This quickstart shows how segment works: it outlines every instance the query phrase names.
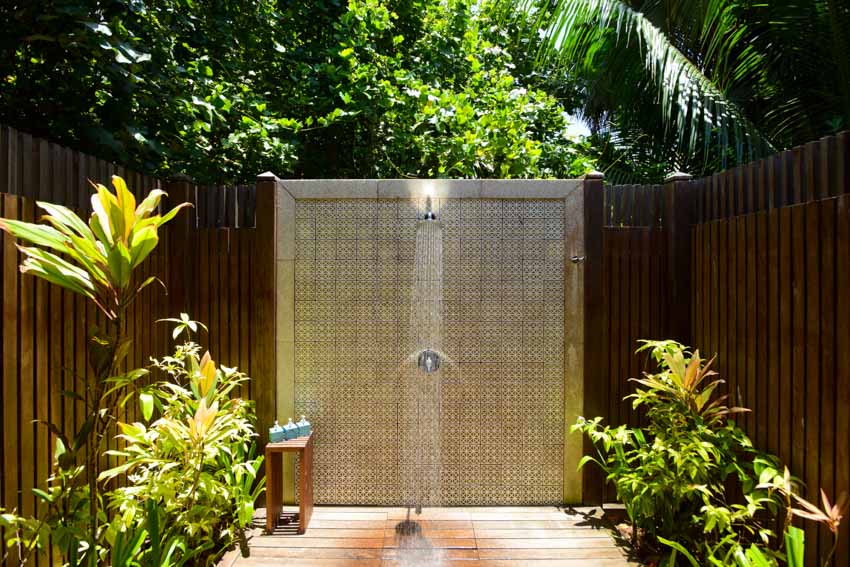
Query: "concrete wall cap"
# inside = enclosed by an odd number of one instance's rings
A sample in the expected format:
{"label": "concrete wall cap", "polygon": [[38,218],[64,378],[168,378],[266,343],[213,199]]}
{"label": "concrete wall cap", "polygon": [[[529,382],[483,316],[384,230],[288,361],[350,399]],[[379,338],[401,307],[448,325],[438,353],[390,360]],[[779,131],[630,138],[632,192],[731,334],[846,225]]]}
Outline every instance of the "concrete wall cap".
{"label": "concrete wall cap", "polygon": [[257,176],[257,180],[268,181],[276,181],[280,179],[273,173],[268,171],[263,173],[262,173]]}
{"label": "concrete wall cap", "polygon": [[692,179],[691,175],[687,173],[679,171],[675,171],[670,173],[665,177],[664,182],[667,183],[677,181],[686,181]]}

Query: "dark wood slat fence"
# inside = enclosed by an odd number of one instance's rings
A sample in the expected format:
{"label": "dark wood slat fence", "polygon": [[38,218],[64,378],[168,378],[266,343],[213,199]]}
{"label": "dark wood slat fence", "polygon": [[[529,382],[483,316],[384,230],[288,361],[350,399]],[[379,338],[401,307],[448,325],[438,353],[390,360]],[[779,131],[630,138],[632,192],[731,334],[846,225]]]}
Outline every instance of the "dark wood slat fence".
{"label": "dark wood slat fence", "polygon": [[[258,314],[254,299],[255,245],[261,235],[267,239],[274,229],[267,220],[258,232],[255,226],[256,186],[200,187],[183,180],[162,183],[152,178],[4,127],[0,127],[0,216],[31,221],[37,220],[36,200],[45,200],[71,207],[85,218],[90,214],[91,180],[110,186],[113,173],[122,176],[138,199],[157,186],[170,193],[170,204],[189,200],[195,208],[183,212],[161,232],[161,244],[137,272],[138,282],[153,274],[164,281],[170,293],[155,285],[146,288],[127,313],[126,332],[135,339],[126,363],[128,368],[148,366],[150,356],[163,356],[173,348],[168,325],[156,320],[186,312],[210,328],[198,341],[210,350],[217,363],[237,367],[251,375],[259,357],[273,356],[273,352],[257,349],[258,324],[267,325],[268,314]],[[33,515],[38,509],[32,488],[43,487],[51,471],[53,440],[46,427],[35,424],[34,420],[51,421],[67,431],[77,431],[85,416],[84,403],[62,394],[93,379],[86,360],[86,333],[92,325],[103,323],[103,317],[84,299],[19,272],[21,257],[12,238],[4,234],[0,238],[0,293],[3,297],[0,324],[0,459],[0,506]],[[241,395],[274,391],[274,375],[267,372],[244,389]],[[141,419],[137,406],[130,405],[120,419],[127,421]],[[48,554],[37,558],[35,565],[50,565],[53,558]]]}
{"label": "dark wood slat fence", "polygon": [[[632,390],[628,378],[638,376],[648,362],[634,353],[639,338],[675,338],[718,356],[717,366],[735,402],[755,410],[739,421],[758,446],[777,453],[806,484],[809,498],[823,488],[834,497],[850,487],[850,353],[850,134],[840,134],[702,180],[673,179],[661,186],[604,186],[597,176],[585,182],[586,287],[588,294],[585,323],[589,338],[586,355],[585,408],[615,423],[639,424],[642,420],[620,399]],[[202,187],[180,179],[165,183],[0,126],[0,216],[33,220],[36,198],[64,204],[88,215],[90,178],[106,184],[113,173],[123,176],[138,197],[160,184],[170,195],[171,204],[188,200],[196,206],[163,231],[163,242],[139,274],[161,276],[170,295],[151,285],[128,316],[128,331],[137,339],[127,364],[137,366],[170,350],[167,328],[154,320],[185,311],[209,326],[209,334],[200,336],[218,362],[257,374],[244,394],[257,400],[262,420],[274,413],[274,346],[269,337],[274,315],[267,307],[274,289],[273,182],[264,181],[256,186]],[[32,420],[48,418],[70,430],[82,421],[82,403],[60,395],[79,379],[90,379],[85,358],[85,331],[99,316],[84,300],[18,272],[19,253],[6,235],[0,247],[0,289],[2,293],[0,419],[2,430],[0,490],[2,505],[33,513],[36,505],[31,489],[42,484],[49,473],[52,439]],[[831,545],[828,532],[808,526],[807,564]],[[585,498],[589,503],[610,496],[598,476],[585,474]],[[836,565],[850,567],[850,538],[842,537]],[[138,410],[129,407],[126,419],[136,419]]]}
{"label": "dark wood slat fence", "polygon": [[[818,501],[821,487],[834,499],[850,487],[850,361],[850,134],[842,133],[701,180],[677,181],[639,191],[632,186],[605,187],[605,225],[601,230],[604,264],[603,270],[605,347],[602,363],[606,368],[602,385],[606,418],[613,423],[640,424],[640,418],[620,398],[634,390],[627,379],[639,376],[647,361],[633,354],[639,338],[674,338],[700,349],[704,356],[718,355],[715,368],[726,381],[725,390],[736,404],[754,410],[737,420],[758,447],[777,454],[806,485],[806,497]],[[807,564],[813,564],[833,545],[830,531],[806,523]],[[850,567],[850,539],[844,531],[834,564]],[[650,221],[633,211],[658,210],[659,201],[661,214]],[[687,293],[675,299],[670,290],[685,287]]]}

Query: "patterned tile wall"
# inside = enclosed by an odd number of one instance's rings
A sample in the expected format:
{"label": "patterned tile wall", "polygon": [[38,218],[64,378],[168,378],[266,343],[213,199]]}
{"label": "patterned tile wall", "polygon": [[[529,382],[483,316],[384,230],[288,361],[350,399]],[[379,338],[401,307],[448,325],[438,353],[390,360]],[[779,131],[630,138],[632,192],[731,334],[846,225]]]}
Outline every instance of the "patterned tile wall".
{"label": "patterned tile wall", "polygon": [[[442,368],[441,501],[443,505],[560,503],[563,489],[564,281],[564,200],[444,199],[436,203],[443,226],[444,272],[443,346],[451,362]],[[398,505],[402,446],[407,426],[402,405],[403,361],[415,349],[409,326],[413,286],[417,217],[424,203],[407,199],[296,200],[295,344],[295,409],[309,416],[317,429],[315,461],[315,495],[317,503]]]}

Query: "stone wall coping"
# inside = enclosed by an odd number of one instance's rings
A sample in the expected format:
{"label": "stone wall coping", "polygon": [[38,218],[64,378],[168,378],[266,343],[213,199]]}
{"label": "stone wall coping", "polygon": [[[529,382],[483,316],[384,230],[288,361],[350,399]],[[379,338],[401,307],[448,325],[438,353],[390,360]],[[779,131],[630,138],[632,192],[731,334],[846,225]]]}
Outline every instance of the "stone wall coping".
{"label": "stone wall coping", "polygon": [[286,179],[277,181],[295,199],[415,198],[429,196],[436,198],[459,198],[562,199],[582,186],[583,181],[579,179],[526,179],[504,180],[444,179]]}

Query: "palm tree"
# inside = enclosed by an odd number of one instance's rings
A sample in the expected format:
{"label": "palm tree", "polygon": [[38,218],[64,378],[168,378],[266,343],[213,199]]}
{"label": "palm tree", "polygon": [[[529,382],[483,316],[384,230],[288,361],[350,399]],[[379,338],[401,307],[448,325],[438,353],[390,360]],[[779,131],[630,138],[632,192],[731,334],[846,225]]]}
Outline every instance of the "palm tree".
{"label": "palm tree", "polygon": [[584,117],[613,144],[603,152],[603,161],[615,162],[624,155],[637,159],[665,160],[668,165],[702,174],[796,145],[850,126],[850,8],[846,0],[520,0],[512,7],[513,15],[526,21],[523,41],[538,43],[538,67],[560,66],[585,85]]}

